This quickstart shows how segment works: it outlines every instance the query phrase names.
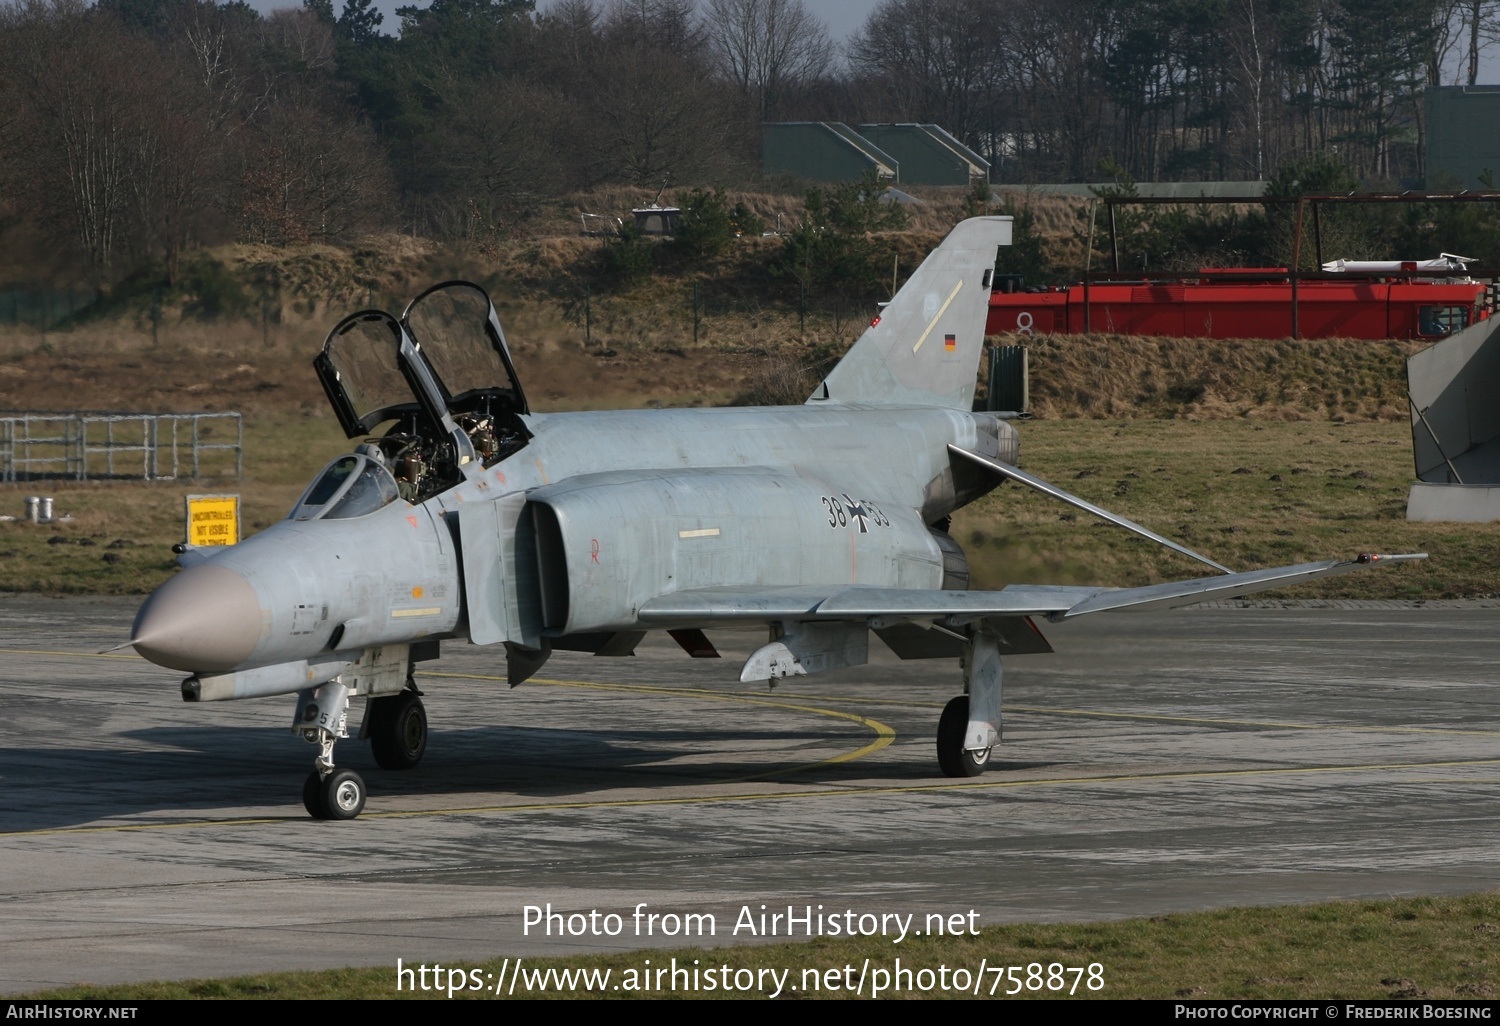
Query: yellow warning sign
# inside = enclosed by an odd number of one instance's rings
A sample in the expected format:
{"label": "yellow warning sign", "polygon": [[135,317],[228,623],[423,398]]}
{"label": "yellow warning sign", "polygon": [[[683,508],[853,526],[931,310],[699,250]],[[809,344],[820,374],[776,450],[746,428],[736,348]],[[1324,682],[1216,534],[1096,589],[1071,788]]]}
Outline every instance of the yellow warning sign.
{"label": "yellow warning sign", "polygon": [[186,539],[189,544],[196,547],[234,545],[239,542],[239,495],[187,495],[186,500]]}

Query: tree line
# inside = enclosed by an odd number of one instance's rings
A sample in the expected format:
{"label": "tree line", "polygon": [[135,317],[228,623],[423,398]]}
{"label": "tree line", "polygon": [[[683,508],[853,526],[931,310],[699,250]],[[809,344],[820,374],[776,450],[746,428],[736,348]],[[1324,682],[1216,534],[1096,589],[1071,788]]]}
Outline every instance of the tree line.
{"label": "tree line", "polygon": [[937,122],[992,161],[995,182],[1098,180],[1102,172],[1138,180],[1263,179],[1306,158],[1333,159],[1362,183],[1396,183],[1423,177],[1422,91],[1427,85],[1477,79],[1480,55],[1495,39],[1498,0],[885,0],[850,39],[838,45],[799,0],[561,0],[539,14],[531,0],[443,0],[398,9],[399,24],[387,26],[368,0],[315,0],[262,17],[240,0],[11,0],[0,7],[0,231],[9,242],[84,267],[99,288],[150,264],[175,281],[188,249],[231,240],[272,244],[346,240],[371,230],[401,230],[449,240],[492,238],[521,225],[541,200],[604,184],[793,187],[759,180],[759,125],[766,120]]}

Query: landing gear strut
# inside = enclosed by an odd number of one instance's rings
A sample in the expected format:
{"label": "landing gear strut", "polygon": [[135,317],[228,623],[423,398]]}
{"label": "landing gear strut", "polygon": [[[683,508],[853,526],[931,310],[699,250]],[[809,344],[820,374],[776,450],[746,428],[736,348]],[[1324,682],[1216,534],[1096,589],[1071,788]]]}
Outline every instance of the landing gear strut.
{"label": "landing gear strut", "polygon": [[946,705],[940,718],[937,735],[937,755],[940,768],[946,776],[961,778],[979,776],[989,764],[994,745],[999,741],[1002,672],[998,636],[982,622],[974,630],[966,644],[963,659],[966,694],[955,697]]}
{"label": "landing gear strut", "polygon": [[348,820],[357,817],[364,808],[367,790],[362,778],[352,770],[334,768],[333,749],[337,739],[347,737],[347,704],[349,688],[337,679],[317,687],[300,692],[293,730],[309,742],[319,746],[314,769],[305,782],[303,789],[304,806],[314,819]]}

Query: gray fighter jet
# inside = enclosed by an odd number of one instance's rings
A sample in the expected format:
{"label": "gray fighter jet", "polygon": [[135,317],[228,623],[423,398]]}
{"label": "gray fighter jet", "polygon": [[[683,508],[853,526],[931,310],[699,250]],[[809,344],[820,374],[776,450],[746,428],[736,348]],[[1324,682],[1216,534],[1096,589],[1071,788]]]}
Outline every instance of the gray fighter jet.
{"label": "gray fighter jet", "polygon": [[[382,768],[411,768],[425,752],[428,725],[413,677],[415,663],[437,658],[442,641],[501,646],[512,687],[537,672],[554,649],[628,655],[649,630],[666,630],[693,656],[717,655],[704,629],[761,624],[769,637],[739,671],[746,682],[862,665],[872,631],[901,658],[958,658],[964,691],[946,705],[937,728],[938,764],[951,777],[982,773],[999,735],[1003,655],[1051,651],[1032,619],[1062,620],[1110,609],[1166,607],[1293,584],[1409,556],[1376,556],[1238,573],[1016,469],[1018,436],[1010,421],[971,409],[997,247],[1010,243],[1010,218],[966,220],[933,252],[802,407],[531,413],[491,300],[475,285],[451,281],[423,292],[399,318],[374,310],[349,315],[330,334],[314,365],[348,437],[365,440],[318,475],[285,520],[231,548],[178,550],[182,569],[146,600],[135,621],[131,645],[153,663],[189,674],[180,687],[187,702],[296,695],[294,729],[319,749],[303,800],[315,818],[352,819],[365,806],[366,783],[333,761],[335,742],[348,736],[348,700],[366,697],[361,728]],[[998,591],[968,591],[965,552],[946,532],[950,514],[1009,479],[1107,519],[1215,568],[1214,576],[1136,589],[1012,585]]]}

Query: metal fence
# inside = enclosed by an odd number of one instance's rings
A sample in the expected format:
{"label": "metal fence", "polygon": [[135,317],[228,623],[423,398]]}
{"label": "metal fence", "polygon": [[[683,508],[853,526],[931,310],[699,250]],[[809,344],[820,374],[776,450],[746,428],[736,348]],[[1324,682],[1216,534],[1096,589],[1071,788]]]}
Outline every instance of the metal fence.
{"label": "metal fence", "polygon": [[81,481],[119,479],[168,480],[209,476],[242,478],[243,468],[243,419],[239,412],[186,414],[92,413],[0,413],[0,484],[48,479]]}

